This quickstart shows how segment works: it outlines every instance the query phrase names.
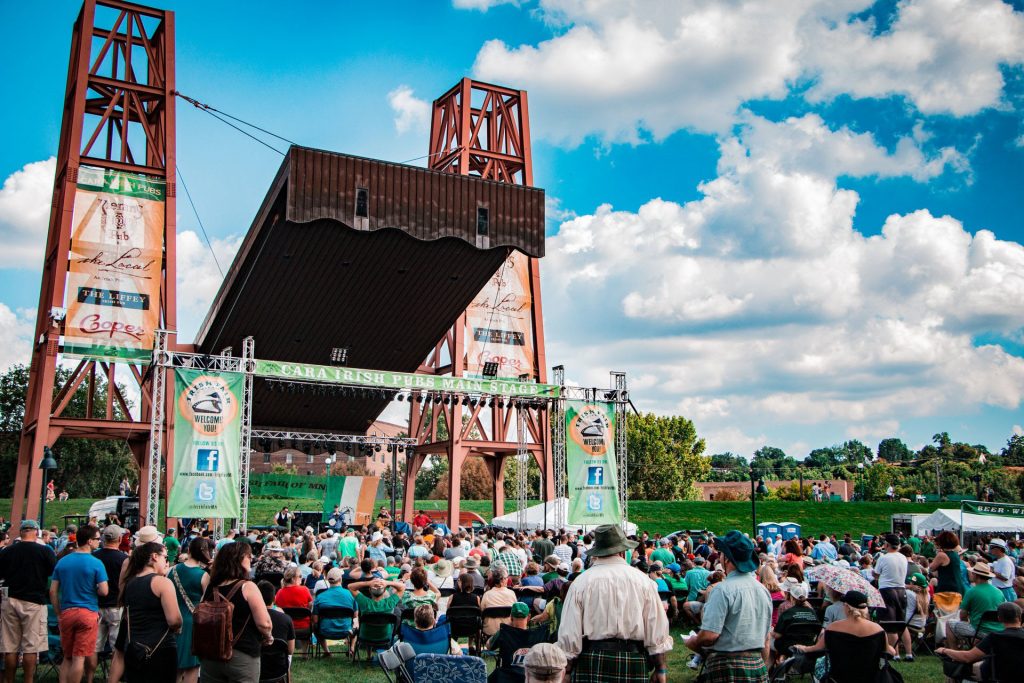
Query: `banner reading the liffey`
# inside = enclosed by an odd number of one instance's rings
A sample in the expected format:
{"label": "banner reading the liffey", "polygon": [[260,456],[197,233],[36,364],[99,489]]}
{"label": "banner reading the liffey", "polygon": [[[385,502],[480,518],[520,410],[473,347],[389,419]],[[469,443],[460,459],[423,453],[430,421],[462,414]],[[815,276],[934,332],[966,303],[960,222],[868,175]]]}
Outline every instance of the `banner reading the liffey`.
{"label": "banner reading the liffey", "polygon": [[190,517],[234,518],[240,515],[239,475],[241,420],[240,413],[244,382],[244,374],[228,372],[219,373],[177,368],[175,372],[175,440],[174,482],[168,495],[168,515],[172,517]]}
{"label": "banner reading the liffey", "polygon": [[67,310],[64,334],[64,354],[118,360],[148,361],[152,354],[154,331],[159,323],[160,293],[165,215],[165,181],[151,177],[83,166],[79,171],[74,207],[65,303]]}
{"label": "banner reading the liffey", "polygon": [[362,386],[387,389],[440,392],[453,392],[526,398],[537,397],[559,397],[560,386],[498,379],[479,379],[460,377],[449,377],[321,365],[261,360],[256,360],[254,375],[269,378]]}
{"label": "banner reading the liffey", "polygon": [[615,417],[613,404],[609,403],[569,400],[565,402],[567,475],[569,504],[568,511],[568,523],[582,525],[618,524],[622,522],[619,498],[615,444]]}

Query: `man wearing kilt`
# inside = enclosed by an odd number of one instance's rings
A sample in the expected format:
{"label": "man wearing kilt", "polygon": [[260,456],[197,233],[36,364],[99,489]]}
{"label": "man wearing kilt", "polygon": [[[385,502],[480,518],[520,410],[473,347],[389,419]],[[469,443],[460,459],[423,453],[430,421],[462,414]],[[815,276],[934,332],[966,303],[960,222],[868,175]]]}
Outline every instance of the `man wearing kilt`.
{"label": "man wearing kilt", "polygon": [[568,659],[567,671],[575,683],[633,682],[642,683],[665,683],[667,674],[665,655],[673,646],[667,618],[654,581],[625,562],[625,551],[636,547],[638,542],[628,540],[619,526],[603,525],[594,530],[594,543],[587,556],[593,559],[592,565],[572,582],[565,598],[559,628],[558,644]]}
{"label": "man wearing kilt", "polygon": [[710,594],[704,608],[700,632],[686,640],[687,647],[700,654],[704,648],[710,648],[704,670],[707,683],[767,683],[768,636],[771,623],[772,605],[769,593],[753,576],[758,564],[753,543],[739,531],[733,530],[724,537],[714,539],[720,554],[720,559],[727,576]]}

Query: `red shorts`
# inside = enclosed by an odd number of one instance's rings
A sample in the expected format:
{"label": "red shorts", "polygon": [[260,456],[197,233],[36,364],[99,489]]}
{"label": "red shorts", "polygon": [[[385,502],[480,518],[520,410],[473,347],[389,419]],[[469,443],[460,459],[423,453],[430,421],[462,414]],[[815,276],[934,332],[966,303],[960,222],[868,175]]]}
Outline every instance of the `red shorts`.
{"label": "red shorts", "polygon": [[95,653],[98,635],[99,613],[83,608],[71,608],[61,612],[58,620],[62,650],[65,656],[80,657],[88,657]]}

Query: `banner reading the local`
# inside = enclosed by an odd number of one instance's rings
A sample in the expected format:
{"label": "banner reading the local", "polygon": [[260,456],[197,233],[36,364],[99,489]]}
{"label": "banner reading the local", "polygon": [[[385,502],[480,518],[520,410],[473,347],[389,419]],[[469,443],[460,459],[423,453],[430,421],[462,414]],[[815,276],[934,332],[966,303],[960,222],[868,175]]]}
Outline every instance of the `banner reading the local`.
{"label": "banner reading the local", "polygon": [[567,400],[565,409],[566,429],[566,454],[569,507],[568,512],[568,523],[582,525],[619,524],[622,520],[618,491],[618,483],[615,444],[615,423],[614,406],[610,403]]}
{"label": "banner reading the local", "polygon": [[324,520],[328,519],[336,504],[344,519],[348,520],[352,524],[362,525],[371,523],[380,477],[340,476],[329,478],[324,499]]}
{"label": "banner reading the local", "polygon": [[172,517],[188,517],[235,518],[240,515],[240,478],[241,401],[244,385],[244,374],[231,372],[215,372],[177,368],[175,372],[175,437],[174,482],[168,495],[168,515]]}
{"label": "banner reading the local", "polygon": [[154,332],[159,324],[160,295],[165,215],[165,181],[151,177],[83,166],[79,169],[73,214],[67,282],[64,350],[65,354],[113,360],[149,361],[152,353]]}
{"label": "banner reading the local", "polygon": [[962,511],[973,514],[1018,517],[1024,517],[1024,505],[1019,504],[997,503],[991,503],[979,501],[970,501],[966,500],[961,503]]}
{"label": "banner reading the local", "polygon": [[534,341],[529,266],[529,257],[515,250],[467,308],[466,341],[467,372],[482,376],[484,362],[498,362],[498,377],[517,378],[526,375],[531,379],[537,377],[534,362]]}

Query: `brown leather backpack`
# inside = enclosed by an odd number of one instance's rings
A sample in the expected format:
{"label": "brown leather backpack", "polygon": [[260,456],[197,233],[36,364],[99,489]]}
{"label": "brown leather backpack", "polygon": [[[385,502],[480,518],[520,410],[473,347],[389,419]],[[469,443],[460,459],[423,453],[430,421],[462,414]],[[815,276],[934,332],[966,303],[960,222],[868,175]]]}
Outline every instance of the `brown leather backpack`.
{"label": "brown leather backpack", "polygon": [[193,613],[192,654],[200,659],[214,660],[224,662],[229,661],[233,655],[233,649],[249,621],[250,615],[237,635],[233,634],[232,620],[235,606],[231,601],[235,594],[244,584],[245,580],[238,580],[225,597],[216,587],[211,587],[212,597],[199,603]]}

